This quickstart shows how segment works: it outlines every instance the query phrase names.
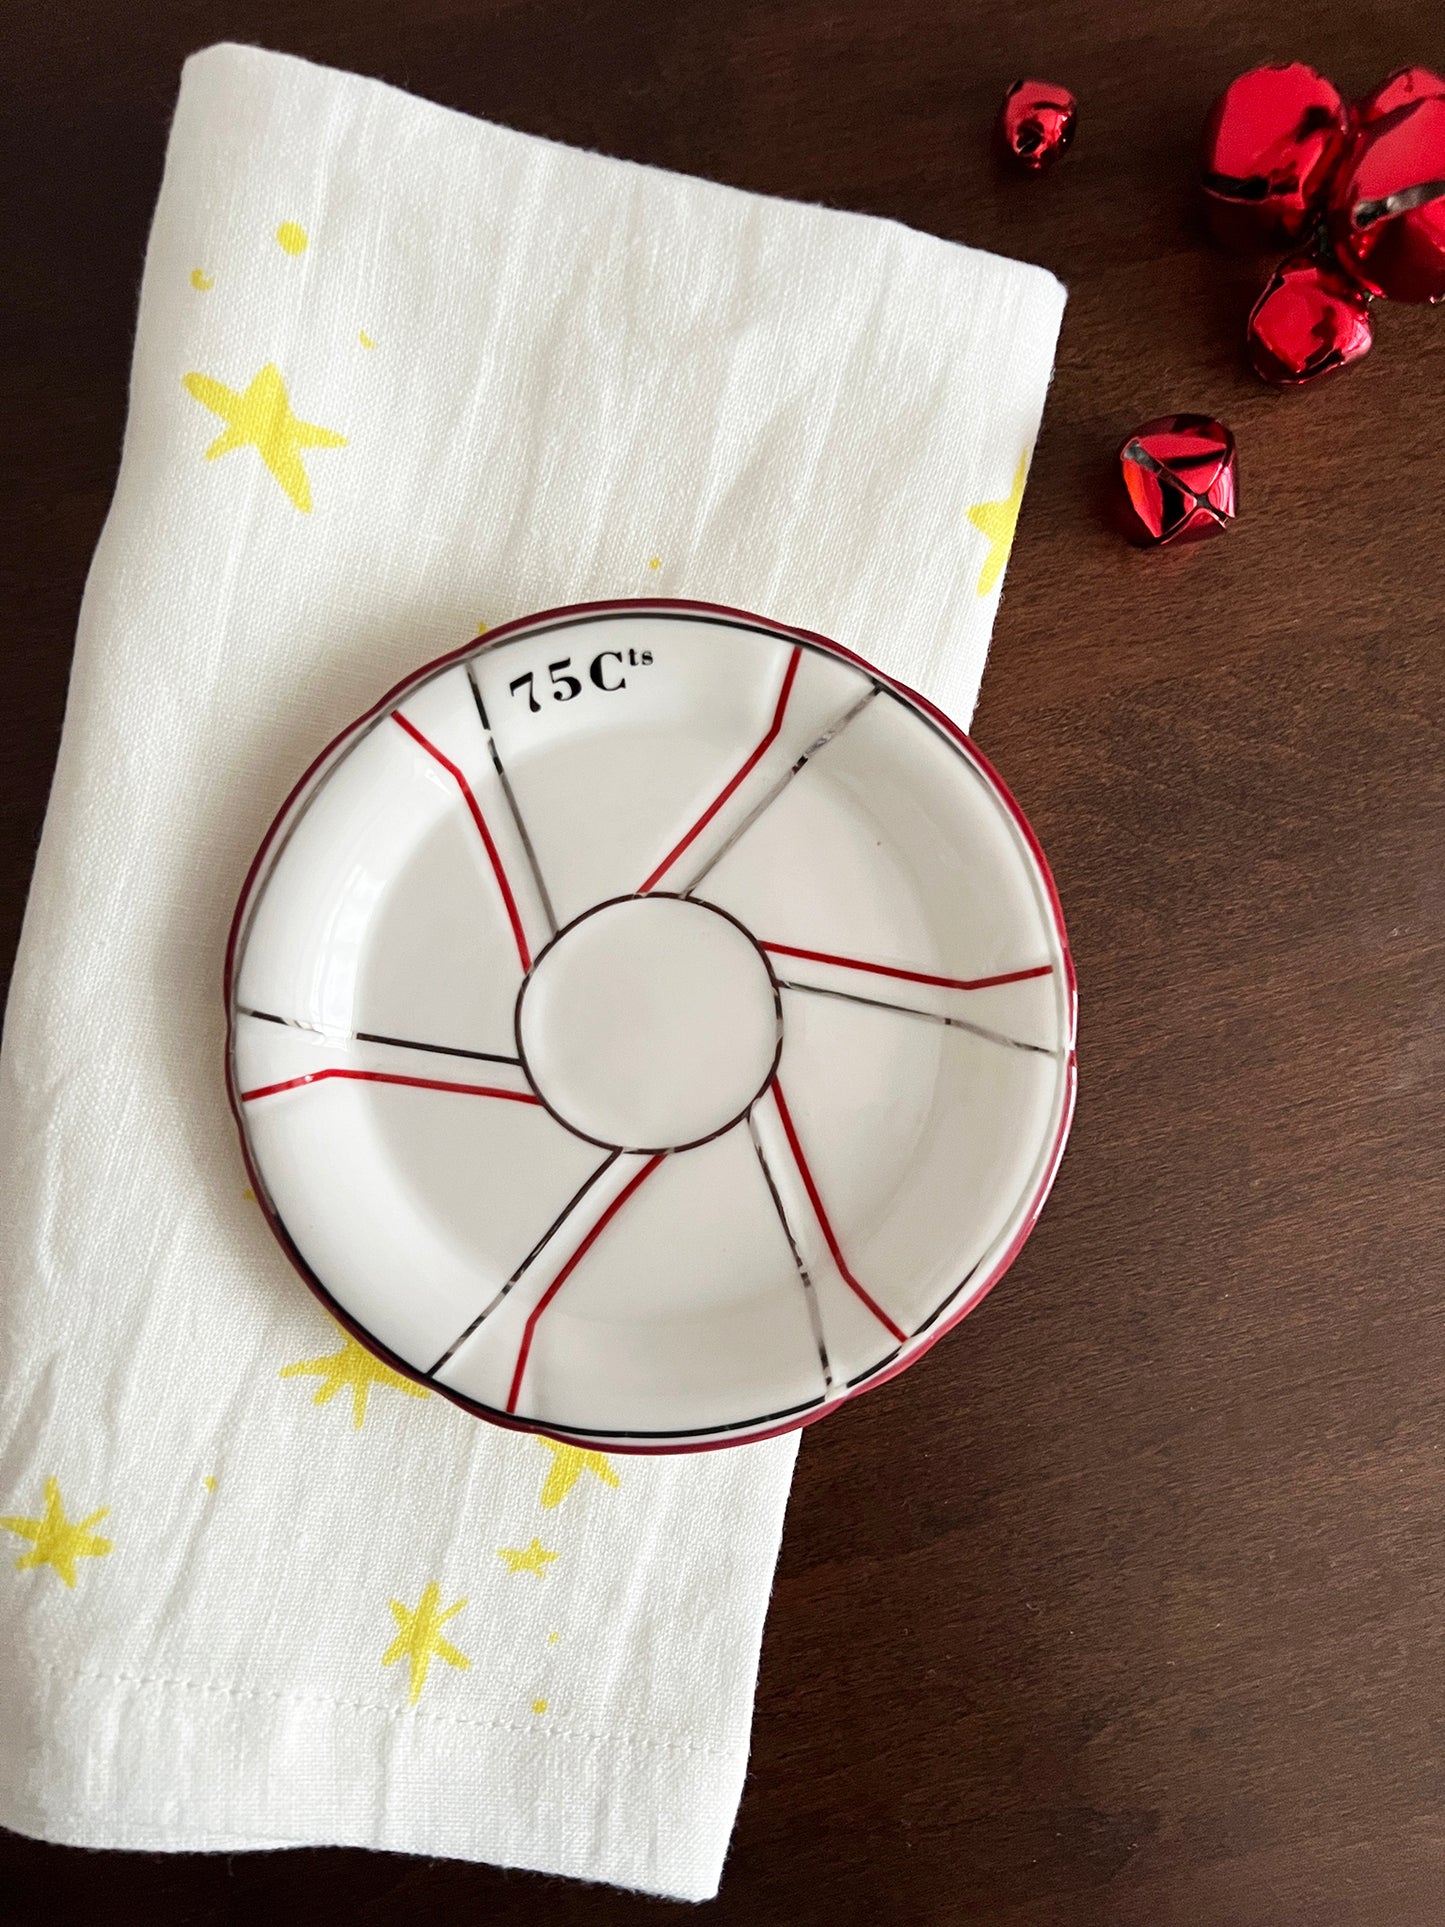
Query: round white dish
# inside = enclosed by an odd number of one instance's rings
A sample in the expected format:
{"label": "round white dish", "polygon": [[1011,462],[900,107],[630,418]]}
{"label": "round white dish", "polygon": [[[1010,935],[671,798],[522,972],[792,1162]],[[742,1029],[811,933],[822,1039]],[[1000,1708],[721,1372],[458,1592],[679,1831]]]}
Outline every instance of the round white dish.
{"label": "round white dish", "polygon": [[415,673],[324,751],[284,805],[255,859],[238,905],[227,959],[228,1084],[256,1194],[288,1256],[338,1317],[385,1361],[484,1417],[607,1450],[682,1451],[741,1442],[807,1423],[908,1365],[985,1295],[1026,1239],[1056,1172],[1073,1111],[1076,993],[1063,922],[1043,854],[1018,808],[969,739],[924,701],[829,640],[712,605],[657,601],[582,605],[514,622]]}

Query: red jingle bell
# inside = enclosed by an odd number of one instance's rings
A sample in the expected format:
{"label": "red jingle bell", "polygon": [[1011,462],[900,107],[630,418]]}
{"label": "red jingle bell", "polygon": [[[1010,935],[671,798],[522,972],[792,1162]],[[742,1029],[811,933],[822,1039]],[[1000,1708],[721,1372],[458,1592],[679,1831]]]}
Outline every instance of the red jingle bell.
{"label": "red jingle bell", "polygon": [[1360,288],[1330,263],[1299,254],[1280,263],[1253,308],[1247,326],[1252,365],[1263,380],[1277,386],[1302,385],[1350,365],[1368,353],[1374,340],[1368,300]]}
{"label": "red jingle bell", "polygon": [[1073,139],[1077,120],[1077,103],[1070,92],[1052,83],[1023,78],[1013,83],[1006,92],[999,119],[1000,138],[1011,157],[1030,173],[1037,173],[1066,151]]}
{"label": "red jingle bell", "polygon": [[1333,183],[1330,196],[1330,231],[1341,263],[1370,293],[1408,302],[1438,302],[1445,298],[1445,80],[1417,67],[1395,75],[1360,106],[1361,127]]}
{"label": "red jingle bell", "polygon": [[1194,541],[1221,532],[1236,515],[1236,453],[1232,432],[1217,420],[1199,414],[1178,414],[1146,422],[1122,443],[1118,456],[1128,508],[1128,533],[1142,547]]}
{"label": "red jingle bell", "polygon": [[1445,96],[1445,80],[1427,68],[1416,66],[1398,70],[1354,106],[1359,125],[1367,125],[1400,107],[1420,98]]}
{"label": "red jingle bell", "polygon": [[1351,127],[1351,113],[1333,83],[1302,62],[1257,67],[1234,80],[1216,100],[1204,124],[1204,187],[1215,233],[1224,243],[1249,250],[1297,240],[1311,218],[1312,206],[1343,153]]}

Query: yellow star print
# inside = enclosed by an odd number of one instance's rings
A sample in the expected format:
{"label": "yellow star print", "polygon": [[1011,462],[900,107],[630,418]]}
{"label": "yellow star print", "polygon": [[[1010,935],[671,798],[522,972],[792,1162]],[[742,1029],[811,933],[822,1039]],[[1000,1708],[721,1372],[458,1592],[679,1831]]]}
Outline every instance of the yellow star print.
{"label": "yellow star print", "polygon": [[540,1504],[545,1509],[555,1508],[570,1492],[584,1471],[590,1472],[604,1484],[616,1488],[620,1483],[606,1456],[599,1451],[582,1449],[540,1436],[539,1442],[553,1454],[553,1462],[549,1470],[540,1495]]}
{"label": "yellow star print", "polygon": [[558,1554],[543,1547],[540,1541],[534,1537],[526,1549],[497,1548],[498,1556],[506,1560],[510,1573],[530,1572],[539,1577],[545,1576],[545,1566],[559,1558]]}
{"label": "yellow star print", "polygon": [[0,1517],[0,1527],[32,1542],[30,1551],[19,1556],[14,1563],[18,1571],[49,1564],[69,1588],[75,1586],[75,1560],[81,1557],[101,1557],[113,1551],[113,1541],[91,1533],[90,1528],[107,1515],[110,1508],[102,1507],[78,1522],[66,1520],[58,1479],[50,1477],[45,1480],[45,1509],[41,1519]]}
{"label": "yellow star print", "polygon": [[1010,551],[1021,503],[1028,463],[1028,450],[1020,456],[1009,494],[1001,500],[981,503],[967,509],[968,520],[987,537],[990,546],[977,582],[977,595],[986,595],[992,590],[1002,573]]}
{"label": "yellow star print", "polygon": [[337,1352],[283,1366],[278,1375],[285,1378],[301,1375],[319,1376],[323,1380],[312,1401],[317,1406],[325,1404],[344,1388],[351,1390],[354,1428],[360,1429],[366,1415],[369,1392],[374,1385],[384,1385],[415,1398],[429,1398],[429,1391],[395,1371],[364,1348],[347,1334]]}
{"label": "yellow star print", "polygon": [[426,1680],[432,1656],[439,1657],[456,1669],[470,1669],[471,1660],[440,1634],[440,1627],[463,1609],[467,1599],[458,1600],[444,1611],[439,1611],[439,1584],[433,1581],[428,1583],[416,1608],[410,1609],[397,1599],[390,1600],[390,1609],[400,1631],[382,1658],[382,1665],[387,1668],[402,1658],[408,1659],[410,1671],[409,1703],[414,1704],[418,1699]]}
{"label": "yellow star print", "polygon": [[205,451],[206,460],[214,460],[240,447],[255,446],[266,466],[298,510],[309,513],[313,503],[308,479],[299,451],[306,448],[347,446],[347,438],[329,429],[300,420],[291,409],[286,387],[275,364],[267,364],[242,392],[195,371],[182,377],[186,392],[226,423],[225,429]]}

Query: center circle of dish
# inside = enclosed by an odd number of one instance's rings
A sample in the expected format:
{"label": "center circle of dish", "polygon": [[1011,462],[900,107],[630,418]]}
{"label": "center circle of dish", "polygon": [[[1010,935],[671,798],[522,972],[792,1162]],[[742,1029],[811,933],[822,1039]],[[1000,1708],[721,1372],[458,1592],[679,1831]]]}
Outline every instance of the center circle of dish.
{"label": "center circle of dish", "polygon": [[735,918],[702,902],[659,894],[616,899],[591,909],[561,931],[536,960],[519,993],[516,1015],[517,1047],[536,1094],[561,1122],[590,1141],[631,1150],[677,1150],[704,1141],[740,1119],[766,1087],[776,1066],[782,1035],[777,988],[759,944]]}

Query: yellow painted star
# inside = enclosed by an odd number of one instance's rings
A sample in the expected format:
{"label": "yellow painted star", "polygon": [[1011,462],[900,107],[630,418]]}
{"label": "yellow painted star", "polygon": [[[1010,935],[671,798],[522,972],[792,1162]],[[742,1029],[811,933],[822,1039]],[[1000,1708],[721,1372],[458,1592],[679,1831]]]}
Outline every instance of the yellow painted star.
{"label": "yellow painted star", "polygon": [[280,1369],[279,1376],[286,1378],[301,1375],[313,1375],[323,1378],[312,1401],[317,1406],[325,1404],[344,1388],[351,1389],[354,1427],[360,1430],[366,1414],[369,1392],[374,1385],[384,1385],[415,1398],[428,1398],[430,1391],[395,1371],[364,1348],[351,1335],[346,1335],[339,1350],[316,1358],[290,1364]]}
{"label": "yellow painted star", "polygon": [[968,509],[968,520],[987,537],[990,546],[977,582],[977,592],[980,596],[989,594],[1001,576],[1010,551],[1023,494],[1028,462],[1028,450],[1020,456],[1009,494],[1001,500],[980,503]]}
{"label": "yellow painted star", "polygon": [[113,1551],[113,1542],[90,1531],[91,1527],[108,1514],[109,1507],[102,1507],[76,1523],[66,1520],[58,1479],[49,1476],[45,1483],[45,1508],[41,1519],[0,1517],[0,1526],[22,1538],[31,1541],[31,1550],[19,1556],[14,1563],[18,1571],[49,1564],[69,1588],[75,1586],[75,1562],[78,1557],[102,1557]]}
{"label": "yellow painted star", "polygon": [[511,1573],[530,1572],[539,1577],[545,1576],[545,1567],[558,1558],[558,1554],[543,1547],[540,1541],[534,1537],[526,1549],[497,1548],[498,1555],[506,1561]]}
{"label": "yellow painted star", "polygon": [[437,1656],[456,1669],[470,1669],[470,1659],[441,1634],[440,1627],[464,1608],[468,1601],[461,1599],[443,1611],[439,1610],[439,1584],[433,1581],[428,1583],[416,1608],[410,1609],[397,1599],[390,1600],[390,1609],[400,1630],[382,1658],[382,1665],[387,1668],[402,1658],[408,1659],[410,1671],[409,1704],[417,1701],[425,1683],[432,1657]]}
{"label": "yellow painted star", "polygon": [[241,392],[211,377],[193,371],[182,378],[186,392],[226,423],[225,429],[205,451],[208,462],[239,448],[254,445],[266,466],[298,510],[309,513],[312,503],[309,481],[299,452],[306,448],[347,446],[347,438],[329,429],[300,420],[291,409],[286,387],[275,364],[267,364]]}
{"label": "yellow painted star", "polygon": [[568,1495],[584,1471],[590,1472],[604,1484],[616,1488],[620,1483],[606,1456],[598,1451],[584,1449],[542,1437],[538,1441],[553,1454],[553,1462],[549,1470],[540,1495],[540,1505],[546,1509],[554,1508]]}

